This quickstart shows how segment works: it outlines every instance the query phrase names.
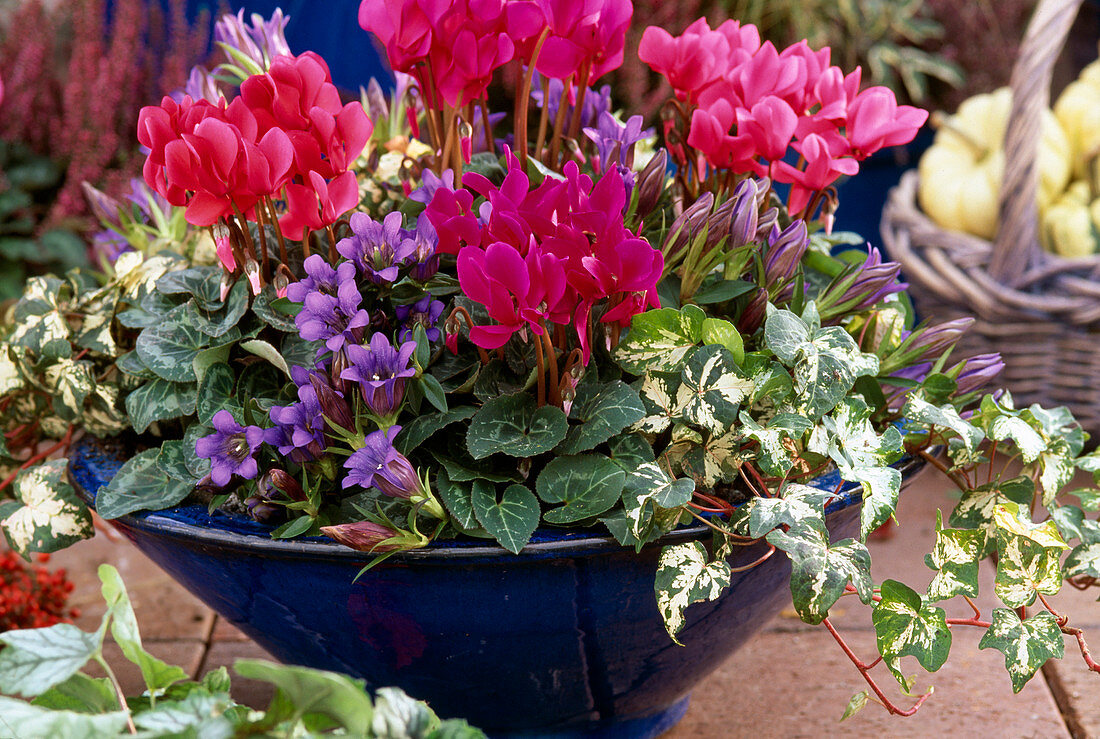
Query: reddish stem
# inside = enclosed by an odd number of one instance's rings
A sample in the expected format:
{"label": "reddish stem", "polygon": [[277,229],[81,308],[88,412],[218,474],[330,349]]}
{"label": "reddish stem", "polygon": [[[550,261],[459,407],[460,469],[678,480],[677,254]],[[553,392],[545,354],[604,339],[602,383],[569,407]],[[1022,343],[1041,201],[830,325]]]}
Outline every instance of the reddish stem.
{"label": "reddish stem", "polygon": [[76,426],[70,425],[64,437],[54,445],[43,451],[33,456],[23,463],[19,468],[0,483],[0,491],[6,489],[16,478],[22,472],[37,463],[45,459],[64,447],[68,447]]}

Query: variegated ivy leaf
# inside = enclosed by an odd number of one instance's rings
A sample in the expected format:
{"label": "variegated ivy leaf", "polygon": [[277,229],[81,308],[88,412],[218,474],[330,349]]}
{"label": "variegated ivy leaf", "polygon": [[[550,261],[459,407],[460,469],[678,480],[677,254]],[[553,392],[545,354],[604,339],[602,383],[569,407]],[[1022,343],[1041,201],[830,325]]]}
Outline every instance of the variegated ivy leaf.
{"label": "variegated ivy leaf", "polygon": [[702,340],[702,326],[706,317],[703,310],[693,305],[687,305],[681,310],[666,308],[647,311],[634,317],[627,335],[614,351],[614,358],[623,369],[636,375],[642,375],[648,372],[677,372],[688,352]]}
{"label": "variegated ivy leaf", "polygon": [[901,483],[901,472],[889,465],[901,457],[903,438],[897,427],[890,426],[880,437],[869,419],[872,410],[860,398],[845,398],[830,415],[824,418],[811,436],[810,449],[832,458],[844,480],[860,483],[864,491],[861,513],[861,539],[866,536],[891,517],[896,509]]}
{"label": "variegated ivy leaf", "polygon": [[87,432],[99,437],[114,435],[130,428],[130,421],[125,411],[119,407],[120,388],[117,384],[104,382],[97,384],[92,395],[87,399],[80,423]]}
{"label": "variegated ivy leaf", "polygon": [[104,354],[109,357],[115,357],[118,353],[118,348],[111,331],[114,315],[114,310],[105,306],[100,311],[88,313],[84,316],[79,334],[75,338],[74,343],[80,347]]}
{"label": "variegated ivy leaf", "polygon": [[681,513],[679,509],[690,501],[695,489],[695,482],[685,478],[675,479],[655,463],[647,463],[628,473],[623,492],[624,507],[633,537],[640,542],[647,540],[652,532],[656,522],[663,529],[664,524],[677,521]]}
{"label": "variegated ivy leaf", "polygon": [[[623,508],[614,510],[599,519],[608,529],[621,545],[633,547],[638,551],[646,544],[656,540],[676,527],[683,514],[682,508],[668,509],[653,506],[651,501],[638,492],[623,491]],[[640,521],[640,534],[635,534],[635,520]]]}
{"label": "variegated ivy leaf", "polygon": [[776,310],[769,315],[765,324],[765,340],[769,348],[788,366],[792,366],[798,409],[812,418],[817,418],[829,412],[848,394],[858,377],[877,374],[879,366],[878,358],[874,355],[862,353],[853,338],[841,327],[812,328],[792,312],[784,310]]}
{"label": "variegated ivy leaf", "polygon": [[1080,544],[1071,550],[1064,563],[1066,577],[1082,576],[1100,578],[1100,542]]}
{"label": "variegated ivy leaf", "polygon": [[752,404],[769,403],[776,406],[787,400],[793,391],[793,382],[791,376],[783,366],[770,357],[758,353],[748,355],[742,367],[743,372],[751,378],[753,389],[750,398]]}
{"label": "variegated ivy leaf", "polygon": [[680,643],[676,636],[684,624],[684,610],[692,603],[715,600],[730,583],[730,567],[724,560],[708,562],[708,553],[700,542],[689,542],[662,548],[655,583],[655,591],[657,602],[666,630],[676,643]]}
{"label": "variegated ivy leaf", "polygon": [[951,469],[954,470],[977,467],[988,461],[981,446],[973,450],[967,449],[964,443],[956,437],[948,438],[947,445],[947,455],[951,462]]}
{"label": "variegated ivy leaf", "polygon": [[[1039,484],[1043,494],[1043,505],[1051,506],[1057,493],[1069,483],[1075,472],[1075,459],[1084,446],[1084,431],[1066,407],[1045,409],[1037,405],[1033,405],[1020,412],[1020,418],[1039,433],[1046,446],[1032,465],[1039,471]],[[1032,466],[1024,469],[1024,474],[1032,473]]]}
{"label": "variegated ivy leaf", "polygon": [[685,473],[691,476],[701,489],[710,489],[720,483],[733,481],[743,460],[741,445],[743,438],[739,433],[730,432],[708,438],[704,444],[691,444],[684,452],[680,461]]}
{"label": "variegated ivy leaf", "polygon": [[843,593],[848,582],[853,584],[862,603],[870,603],[872,596],[872,582],[870,574],[870,555],[864,544],[849,538],[830,545],[828,532],[820,522],[803,520],[785,531],[778,529],[772,531],[766,536],[767,541],[788,554],[792,562],[791,589],[794,606],[801,619],[807,623],[818,624],[828,615],[829,610]]}
{"label": "variegated ivy leaf", "polygon": [[936,543],[931,554],[925,555],[925,564],[937,572],[927,590],[927,596],[930,601],[941,601],[960,595],[974,597],[978,595],[979,587],[978,581],[979,567],[984,541],[984,532],[970,529],[943,529],[942,512],[937,511],[936,536]]}
{"label": "variegated ivy leaf", "polygon": [[1051,519],[1038,525],[1021,519],[1021,511],[1018,505],[1009,502],[993,507],[998,553],[997,573],[994,585],[995,593],[1005,605],[1015,608],[1032,604],[1036,599],[1037,592],[1052,596],[1060,590],[1064,576],[1060,564],[1061,552],[1068,548],[1059,535],[1055,524]]}
{"label": "variegated ivy leaf", "polygon": [[95,382],[91,364],[85,361],[74,361],[66,357],[46,368],[45,379],[47,387],[53,391],[53,407],[58,416],[68,421],[75,420],[81,415],[85,400],[94,390]]}
{"label": "variegated ivy leaf", "polygon": [[1002,608],[993,609],[991,625],[979,642],[979,649],[993,648],[1005,654],[1005,664],[1010,676],[1014,693],[1018,693],[1048,659],[1064,657],[1064,643],[1062,634],[1054,615],[1044,611],[1022,621],[1014,610]]}
{"label": "variegated ivy leaf", "polygon": [[752,389],[752,382],[741,373],[731,353],[724,346],[708,345],[695,350],[689,355],[681,374],[682,382],[677,392],[676,403],[680,416],[695,425],[716,434],[725,431],[736,422],[739,405],[748,395]]}
{"label": "variegated ivy leaf", "polygon": [[14,311],[14,329],[9,339],[14,344],[34,352],[39,356],[51,359],[70,356],[72,349],[69,339],[70,329],[60,308],[60,293],[64,282],[54,277],[31,277],[24,287],[24,292]]}
{"label": "variegated ivy leaf", "polygon": [[967,452],[974,452],[984,439],[984,435],[981,430],[960,417],[958,412],[952,405],[935,406],[924,399],[920,393],[910,394],[902,410],[902,416],[910,421],[922,423],[931,426],[937,426],[955,431]]}
{"label": "variegated ivy leaf", "polygon": [[746,412],[742,411],[739,418],[744,435],[757,441],[759,445],[757,452],[757,461],[762,470],[770,476],[784,477],[794,464],[793,445],[792,440],[800,438],[814,426],[810,420],[796,414],[782,413],[778,414],[768,421],[767,427],[762,426]]}
{"label": "variegated ivy leaf", "polygon": [[677,393],[681,384],[680,374],[650,372],[645,375],[638,386],[638,392],[645,409],[645,416],[633,425],[632,430],[647,433],[660,433],[669,427],[672,423],[680,418],[680,412],[676,399]]}
{"label": "variegated ivy leaf", "polygon": [[907,687],[908,680],[899,670],[899,659],[906,655],[915,657],[922,667],[931,672],[937,671],[947,659],[952,641],[951,633],[946,621],[945,611],[941,608],[926,604],[918,593],[902,583],[892,580],[885,580],[880,587],[881,600],[876,604],[872,614],[872,620],[875,628],[878,648],[885,662],[903,689]]}
{"label": "variegated ivy leaf", "polygon": [[1051,511],[1051,518],[1055,523],[1063,541],[1068,542],[1074,539],[1086,544],[1096,543],[1100,542],[1100,521],[1086,518],[1082,510],[1075,506],[1068,505],[1058,507]]}
{"label": "variegated ivy leaf", "polygon": [[15,480],[12,490],[15,500],[0,504],[0,525],[11,548],[29,560],[32,553],[57,551],[92,535],[93,531],[90,513],[65,479],[67,460],[58,458],[22,472]]}
{"label": "variegated ivy leaf", "polygon": [[26,382],[19,370],[18,366],[12,359],[10,355],[8,346],[5,344],[0,344],[0,396],[7,396],[24,387]]}
{"label": "variegated ivy leaf", "polygon": [[1047,448],[1047,444],[1043,437],[1023,419],[1015,415],[1000,415],[992,419],[989,428],[989,438],[996,441],[1011,439],[1017,446],[1025,463],[1034,462]]}
{"label": "variegated ivy leaf", "polygon": [[1030,504],[1035,490],[1033,481],[1029,478],[1021,476],[1007,480],[994,481],[978,487],[962,491],[961,499],[956,505],[949,519],[949,524],[953,527],[981,530],[983,534],[983,554],[989,551],[993,542],[997,526],[994,520],[994,510],[997,505],[1009,502],[1026,505]]}
{"label": "variegated ivy leaf", "polygon": [[731,524],[737,531],[753,538],[760,538],[781,525],[793,526],[801,521],[809,521],[821,528],[825,526],[823,509],[826,502],[833,497],[830,491],[796,483],[787,483],[780,492],[779,497],[770,498],[754,497],[734,511],[731,517]]}

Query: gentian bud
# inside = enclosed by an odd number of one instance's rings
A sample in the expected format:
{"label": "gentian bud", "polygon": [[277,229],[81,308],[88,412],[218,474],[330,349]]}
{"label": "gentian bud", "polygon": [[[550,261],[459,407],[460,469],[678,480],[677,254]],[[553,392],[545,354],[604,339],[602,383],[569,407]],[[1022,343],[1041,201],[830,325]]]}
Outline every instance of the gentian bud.
{"label": "gentian bud", "polygon": [[359,521],[350,523],[321,527],[322,533],[343,545],[358,551],[381,553],[414,548],[426,544],[420,540],[424,537],[417,537],[410,532],[399,531],[384,525],[368,521]]}
{"label": "gentian bud", "polygon": [[664,191],[667,174],[666,170],[667,166],[668,154],[666,150],[662,148],[650,160],[640,174],[636,186],[639,194],[635,213],[642,220],[655,209]]}
{"label": "gentian bud", "polygon": [[738,319],[736,327],[742,335],[749,335],[762,325],[766,312],[768,297],[767,291],[759,288],[756,293],[746,306]]}
{"label": "gentian bud", "polygon": [[320,374],[311,371],[309,381],[315,392],[324,417],[336,425],[349,431],[355,431],[355,424],[347,403],[331,386],[326,383]]}
{"label": "gentian bud", "polygon": [[668,236],[662,248],[662,252],[668,257],[677,254],[689,246],[694,235],[707,221],[710,216],[714,201],[712,193],[706,191],[690,206],[684,209],[680,216],[674,221],[668,232]]}
{"label": "gentian bud", "polygon": [[306,495],[298,481],[293,476],[281,469],[277,468],[269,471],[268,476],[270,483],[272,487],[285,495],[290,499],[296,501],[302,501],[306,500]]}

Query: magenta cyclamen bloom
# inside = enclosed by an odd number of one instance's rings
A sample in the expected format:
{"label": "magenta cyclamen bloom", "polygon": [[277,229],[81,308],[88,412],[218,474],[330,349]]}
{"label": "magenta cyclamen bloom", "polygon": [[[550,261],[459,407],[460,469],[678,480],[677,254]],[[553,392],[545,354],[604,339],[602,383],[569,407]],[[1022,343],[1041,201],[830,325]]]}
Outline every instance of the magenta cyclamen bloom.
{"label": "magenta cyclamen bloom", "polygon": [[416,369],[409,363],[416,349],[416,342],[404,342],[396,350],[383,333],[375,333],[367,346],[356,344],[349,344],[344,348],[350,365],[342,371],[340,378],[358,383],[365,403],[370,412],[380,418],[391,418],[398,412],[403,402],[407,380],[416,375]]}
{"label": "magenta cyclamen bloom", "polygon": [[343,465],[347,471],[341,484],[344,489],[354,486],[366,488],[374,487],[389,497],[409,499],[415,496],[424,498],[423,484],[409,460],[393,447],[393,442],[401,426],[391,426],[388,430],[371,432],[365,439],[363,447],[355,451]]}
{"label": "magenta cyclamen bloom", "polygon": [[392,212],[385,217],[382,223],[378,223],[364,213],[356,213],[351,216],[350,223],[354,235],[343,239],[336,245],[339,253],[359,267],[362,274],[376,284],[391,283],[398,279],[400,268],[417,252],[417,245],[410,232],[402,228],[402,215],[398,212]]}
{"label": "magenta cyclamen bloom", "polygon": [[210,478],[215,485],[222,487],[228,485],[234,474],[249,480],[258,474],[258,466],[253,454],[264,441],[265,431],[258,426],[243,427],[235,421],[231,413],[226,410],[220,410],[213,416],[212,423],[216,433],[197,439],[195,449],[197,456],[211,460]]}

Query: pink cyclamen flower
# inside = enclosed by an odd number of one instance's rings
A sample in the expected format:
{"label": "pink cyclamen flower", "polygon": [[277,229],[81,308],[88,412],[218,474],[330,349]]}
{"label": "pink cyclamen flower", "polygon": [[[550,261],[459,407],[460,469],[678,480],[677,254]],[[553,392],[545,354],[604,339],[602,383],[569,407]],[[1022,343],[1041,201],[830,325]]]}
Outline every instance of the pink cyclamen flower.
{"label": "pink cyclamen flower", "polygon": [[490,316],[498,325],[475,326],[471,329],[470,339],[484,349],[494,349],[504,345],[514,333],[530,326],[536,334],[543,334],[542,321],[549,319],[549,307],[557,303],[565,291],[565,276],[559,259],[536,248],[530,249],[524,259],[512,245],[498,242],[489,245],[484,251],[476,247],[464,247],[459,254],[457,267],[460,285],[465,295],[485,306]]}
{"label": "pink cyclamen flower", "polygon": [[638,49],[639,58],[660,74],[664,75],[681,100],[693,100],[699,91],[714,81],[727,70],[730,53],[729,38],[717,31],[712,31],[704,18],[700,18],[689,26],[680,37],[674,37],[662,27],[650,26],[644,30]]}
{"label": "pink cyclamen flower", "polygon": [[862,160],[882,147],[909,143],[928,118],[928,111],[906,105],[898,106],[893,92],[888,87],[870,87],[858,94],[850,104],[847,125],[847,137],[850,142],[853,156]]}
{"label": "pink cyclamen flower", "polygon": [[427,57],[433,38],[433,29],[450,6],[449,0],[364,0],[360,3],[358,18],[360,27],[375,34],[386,48],[388,59],[392,69],[406,73],[411,72],[414,66]]}
{"label": "pink cyclamen flower", "polygon": [[805,170],[799,170],[787,163],[781,161],[774,164],[773,173],[777,181],[792,183],[788,208],[791,213],[798,213],[806,207],[813,194],[830,186],[841,175],[855,175],[859,169],[858,161],[848,156],[837,156],[831,153],[826,140],[817,134],[812,134],[793,146],[806,161]]}
{"label": "pink cyclamen flower", "polygon": [[588,86],[601,76],[621,65],[625,46],[625,35],[633,10],[631,0],[538,0],[551,31],[535,64],[540,74],[557,79],[566,79],[579,73],[585,64],[589,65],[588,78],[574,80],[577,84]]}
{"label": "pink cyclamen flower", "polygon": [[310,171],[308,178],[309,185],[287,184],[286,189],[289,210],[279,220],[280,229],[291,238],[298,240],[304,239],[306,230],[316,230],[335,223],[341,215],[352,209],[358,202],[359,197],[357,180],[354,172],[347,170],[328,182],[318,172]]}

